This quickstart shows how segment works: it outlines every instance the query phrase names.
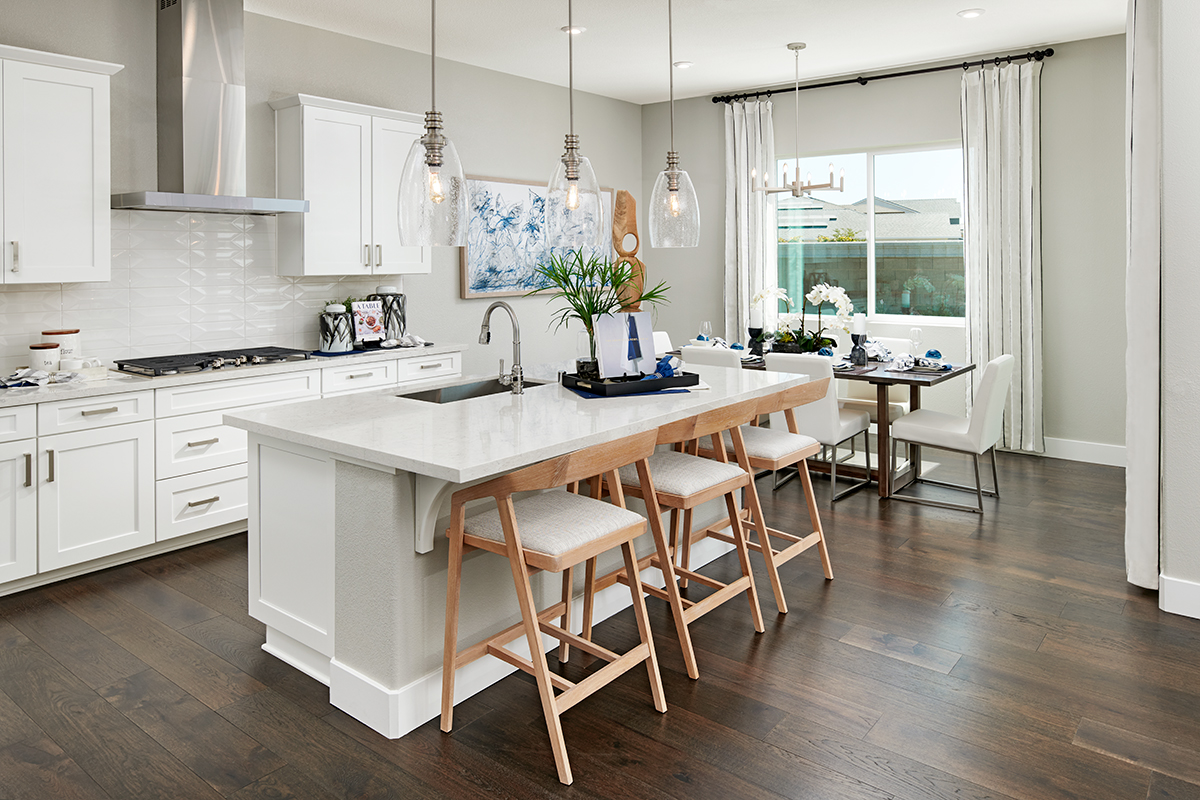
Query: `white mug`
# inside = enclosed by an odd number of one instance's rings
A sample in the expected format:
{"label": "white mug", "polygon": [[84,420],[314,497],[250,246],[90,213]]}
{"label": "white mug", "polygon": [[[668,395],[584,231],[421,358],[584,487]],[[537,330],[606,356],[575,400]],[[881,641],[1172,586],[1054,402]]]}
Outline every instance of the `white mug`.
{"label": "white mug", "polygon": [[60,359],[60,346],[56,343],[30,344],[31,358],[30,366],[34,369],[52,373],[58,371]]}
{"label": "white mug", "polygon": [[81,358],[81,338],[79,329],[58,329],[42,331],[42,339],[44,343],[59,343],[60,358]]}
{"label": "white mug", "polygon": [[81,359],[75,359],[61,358],[59,365],[59,370],[66,372],[72,372],[80,370],[84,368],[84,361]]}

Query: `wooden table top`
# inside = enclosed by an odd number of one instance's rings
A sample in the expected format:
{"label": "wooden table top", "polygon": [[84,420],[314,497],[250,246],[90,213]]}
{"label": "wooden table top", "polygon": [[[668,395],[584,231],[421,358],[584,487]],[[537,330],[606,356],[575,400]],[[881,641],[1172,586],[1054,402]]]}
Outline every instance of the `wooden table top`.
{"label": "wooden table top", "polygon": [[[975,364],[954,365],[952,369],[936,373],[892,371],[887,368],[889,362],[870,362],[866,368],[860,367],[852,371],[834,371],[834,377],[847,380],[863,381],[878,384],[903,385],[923,387],[932,386],[974,370]],[[765,371],[765,366],[761,361],[751,364],[743,364],[744,369]],[[676,350],[672,355],[679,355]]]}

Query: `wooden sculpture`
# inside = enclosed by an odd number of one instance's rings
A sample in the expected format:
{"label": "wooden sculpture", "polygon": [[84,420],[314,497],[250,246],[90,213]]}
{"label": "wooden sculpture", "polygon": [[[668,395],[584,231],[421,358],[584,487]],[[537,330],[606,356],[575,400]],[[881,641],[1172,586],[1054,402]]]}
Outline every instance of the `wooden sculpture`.
{"label": "wooden sculpture", "polygon": [[[617,263],[626,262],[632,267],[633,278],[623,286],[620,294],[622,298],[641,296],[645,282],[645,265],[636,257],[640,244],[637,230],[636,203],[632,195],[627,190],[619,190],[616,195],[613,218],[612,239],[614,249],[618,255]],[[620,310],[628,312],[640,310],[640,302],[627,303],[623,302]],[[624,244],[628,234],[634,237],[632,249],[626,250]]]}

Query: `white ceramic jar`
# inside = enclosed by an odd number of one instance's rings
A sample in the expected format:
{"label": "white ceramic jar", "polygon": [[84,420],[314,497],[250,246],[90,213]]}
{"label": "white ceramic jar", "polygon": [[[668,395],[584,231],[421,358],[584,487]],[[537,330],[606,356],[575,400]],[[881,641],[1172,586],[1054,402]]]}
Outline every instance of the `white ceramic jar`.
{"label": "white ceramic jar", "polygon": [[56,343],[44,343],[30,344],[31,360],[30,366],[34,369],[53,373],[58,371],[60,359],[60,345]]}
{"label": "white ceramic jar", "polygon": [[42,330],[42,343],[57,343],[59,347],[59,359],[78,359],[82,357],[81,337],[79,329]]}

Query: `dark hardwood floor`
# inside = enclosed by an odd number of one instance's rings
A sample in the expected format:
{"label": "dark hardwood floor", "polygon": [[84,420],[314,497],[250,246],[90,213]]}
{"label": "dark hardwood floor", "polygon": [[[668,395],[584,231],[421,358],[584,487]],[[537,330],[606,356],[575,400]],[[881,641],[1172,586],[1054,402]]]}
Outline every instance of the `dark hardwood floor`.
{"label": "dark hardwood floor", "polygon": [[[1155,596],[1125,583],[1122,554],[1124,484],[1121,469],[1002,454],[1002,500],[988,499],[984,516],[880,501],[866,490],[823,510],[837,579],[826,583],[814,551],[783,567],[791,613],[778,616],[764,575],[758,573],[767,633],[755,635],[744,603],[728,603],[693,626],[702,678],[688,681],[664,605],[650,601],[669,708],[663,716],[653,711],[644,672],[634,671],[563,718],[576,783],[559,786],[532,679],[516,674],[457,707],[455,734],[442,735],[435,719],[400,740],[386,740],[328,704],[328,689],[261,651],[264,627],[246,615],[246,538],[235,537],[0,599],[0,798],[408,798],[441,797],[754,798],[995,800],[1200,798],[1200,621],[1159,613]],[[805,515],[797,483],[773,493],[760,481],[767,515],[776,527],[799,530]],[[598,626],[597,640],[621,650],[637,638],[631,611]],[[728,555],[708,568],[730,578],[737,563]],[[571,678],[583,668],[574,663],[559,667]],[[817,478],[819,498],[828,497],[828,482]]]}

